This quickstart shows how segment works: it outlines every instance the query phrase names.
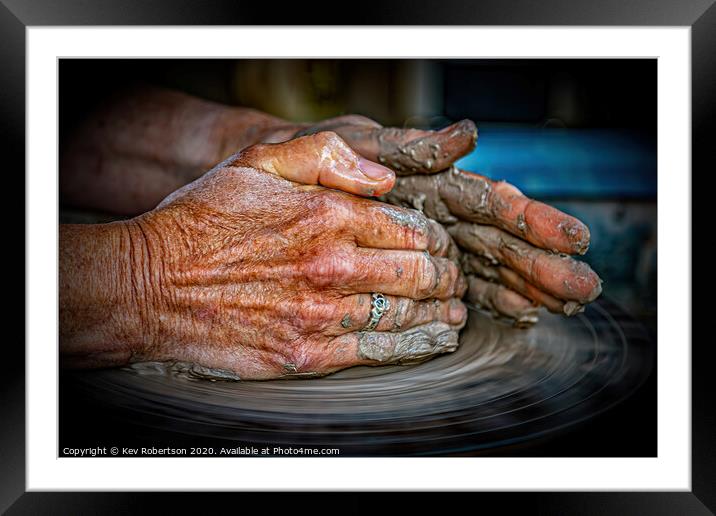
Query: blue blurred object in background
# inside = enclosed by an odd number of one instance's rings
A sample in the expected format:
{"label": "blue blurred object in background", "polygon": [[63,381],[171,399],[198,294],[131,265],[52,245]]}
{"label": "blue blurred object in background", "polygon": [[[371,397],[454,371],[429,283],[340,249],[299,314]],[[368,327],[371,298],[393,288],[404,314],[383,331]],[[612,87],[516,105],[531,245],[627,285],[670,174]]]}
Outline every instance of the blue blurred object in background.
{"label": "blue blurred object in background", "polygon": [[635,130],[623,129],[583,129],[539,128],[514,125],[480,124],[478,128],[478,142],[475,150],[457,162],[458,167],[485,175],[493,179],[501,179],[513,184],[522,190],[525,195],[542,198],[655,198],[657,186],[656,176],[657,156],[650,138]]}
{"label": "blue blurred object in background", "polygon": [[634,129],[585,129],[539,128],[533,126],[498,124],[478,124],[478,144],[474,151],[457,162],[458,167],[482,174],[496,180],[505,180],[521,189],[525,195],[545,201],[585,222],[591,230],[591,246],[584,258],[604,280],[604,293],[621,304],[634,315],[650,320],[656,317],[657,242],[656,233],[657,158],[654,138]]}

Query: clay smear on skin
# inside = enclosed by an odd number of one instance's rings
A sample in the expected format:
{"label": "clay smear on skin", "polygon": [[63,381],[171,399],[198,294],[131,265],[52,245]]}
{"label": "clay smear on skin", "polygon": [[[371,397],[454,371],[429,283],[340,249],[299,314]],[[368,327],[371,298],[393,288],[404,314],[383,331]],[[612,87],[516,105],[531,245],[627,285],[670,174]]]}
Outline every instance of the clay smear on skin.
{"label": "clay smear on skin", "polygon": [[[450,141],[460,141],[464,136],[471,135],[471,140],[465,151],[474,148],[477,138],[477,131],[473,123],[467,123],[463,121],[458,123],[448,136],[436,132],[403,144],[396,143],[402,135],[402,129],[388,128],[380,131],[377,138],[380,150],[379,161],[394,169],[398,175],[406,175],[419,172],[434,172],[433,168],[440,159],[446,160],[449,156],[449,152],[442,148],[440,144],[434,140],[443,139]],[[465,152],[460,152],[461,156]]]}
{"label": "clay smear on skin", "polygon": [[418,362],[436,355],[454,351],[458,345],[458,331],[443,323],[432,323],[400,333],[389,334],[378,332],[366,332],[359,335],[358,354],[361,359],[366,360],[376,361],[382,364],[411,363]]}

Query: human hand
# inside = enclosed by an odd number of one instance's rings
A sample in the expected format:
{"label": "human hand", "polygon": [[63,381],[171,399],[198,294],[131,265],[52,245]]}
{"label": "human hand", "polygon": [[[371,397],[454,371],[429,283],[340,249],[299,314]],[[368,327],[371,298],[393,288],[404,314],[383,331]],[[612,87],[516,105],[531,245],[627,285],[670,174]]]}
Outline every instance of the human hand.
{"label": "human hand", "polygon": [[[470,152],[474,148],[477,137],[477,130],[473,121],[462,120],[438,131],[407,128],[384,127],[373,120],[360,115],[346,115],[328,119],[315,124],[305,124],[294,136],[311,134],[321,131],[333,131],[343,138],[346,143],[359,154],[374,162],[378,162],[392,169],[400,176],[406,176],[418,174],[429,174],[449,168],[456,160]],[[280,138],[286,134],[282,129],[271,135]]]}
{"label": "human hand", "polygon": [[431,218],[444,224],[463,252],[461,262],[463,270],[468,276],[469,287],[466,300],[489,310],[495,315],[510,318],[519,326],[528,326],[537,322],[537,306],[542,305],[552,312],[573,315],[583,310],[583,306],[597,298],[601,292],[601,280],[586,263],[576,260],[569,255],[586,253],[591,238],[588,228],[580,221],[550,206],[526,197],[515,187],[503,181],[493,181],[483,176],[453,168],[430,176],[420,175],[399,178],[395,187],[386,197],[390,203],[417,208]]}
{"label": "human hand", "polygon": [[390,203],[415,208],[445,225],[462,250],[461,265],[469,280],[467,300],[489,310],[495,315],[510,318],[519,326],[529,326],[537,321],[537,306],[542,305],[552,312],[573,315],[583,310],[583,305],[592,301],[601,293],[601,280],[587,264],[573,259],[569,255],[584,254],[589,246],[590,232],[582,222],[545,204],[526,198],[515,186],[454,168],[452,163],[474,149],[478,132],[473,122],[464,119],[439,131],[411,129],[385,128],[373,120],[357,115],[348,115],[327,120],[303,129],[296,134],[307,134],[324,129],[336,130],[351,147],[362,155],[391,167],[398,176],[395,186],[384,198]]}
{"label": "human hand", "polygon": [[[287,376],[317,376],[355,365],[416,362],[457,348],[458,331],[464,324],[467,311],[459,299],[468,287],[457,265],[448,258],[456,254],[446,230],[417,211],[388,205],[317,186],[299,185],[283,178],[328,186],[347,186],[367,195],[374,186],[359,170],[394,178],[386,169],[362,159],[333,133],[324,132],[280,144],[251,146],[227,160],[197,180],[167,197],[156,209],[126,223],[138,265],[132,283],[137,307],[136,321],[121,328],[142,328],[142,335],[133,337],[132,360],[174,360],[230,372],[244,379],[263,379]],[[368,322],[373,292],[384,293],[390,304],[374,331],[362,331]]]}
{"label": "human hand", "polygon": [[[179,92],[151,87],[137,87],[109,99],[73,132],[62,147],[60,163],[60,189],[63,202],[74,206],[127,215],[136,215],[152,209],[165,197],[175,190],[199,177],[207,170],[237,152],[257,143],[280,143],[302,135],[335,129],[358,153],[372,161],[383,161],[400,173],[440,170],[471,149],[474,144],[474,123],[462,122],[413,146],[402,147],[403,143],[431,135],[425,131],[382,128],[375,122],[362,116],[352,115],[334,118],[315,124],[297,124],[251,109],[220,104],[199,99]],[[411,160],[413,155],[421,162]]]}

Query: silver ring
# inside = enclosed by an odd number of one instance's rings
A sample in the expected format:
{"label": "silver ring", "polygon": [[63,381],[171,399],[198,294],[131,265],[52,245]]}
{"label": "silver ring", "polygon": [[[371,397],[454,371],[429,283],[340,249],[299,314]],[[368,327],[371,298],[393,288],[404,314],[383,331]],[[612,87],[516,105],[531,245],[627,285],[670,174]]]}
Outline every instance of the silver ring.
{"label": "silver ring", "polygon": [[371,305],[370,318],[367,324],[363,329],[363,331],[371,331],[375,329],[384,313],[391,307],[389,301],[382,293],[373,293]]}

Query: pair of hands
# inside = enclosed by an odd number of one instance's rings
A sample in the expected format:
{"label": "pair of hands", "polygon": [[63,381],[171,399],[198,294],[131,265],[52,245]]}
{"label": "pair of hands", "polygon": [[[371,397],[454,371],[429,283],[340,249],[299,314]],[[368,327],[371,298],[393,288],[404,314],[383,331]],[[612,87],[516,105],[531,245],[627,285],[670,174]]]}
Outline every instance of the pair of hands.
{"label": "pair of hands", "polygon": [[[466,120],[438,132],[386,129],[362,117],[340,117],[297,132],[295,138],[282,143],[251,146],[228,159],[200,179],[169,196],[154,211],[136,219],[151,257],[160,257],[161,264],[149,264],[148,270],[162,271],[150,285],[154,322],[144,326],[152,337],[136,358],[184,361],[231,372],[248,379],[321,375],[354,365],[416,362],[455,349],[467,314],[461,299],[467,289],[467,300],[526,325],[536,321],[536,302],[569,315],[600,294],[600,281],[587,265],[568,257],[566,253],[584,253],[590,237],[583,223],[546,205],[529,200],[513,187],[449,167],[475,146],[476,127]],[[390,307],[374,331],[361,331],[369,318],[372,291],[385,293]],[[367,196],[384,196],[388,201],[424,211],[383,204],[337,191]],[[396,179],[390,170],[375,162],[386,163],[401,176]]]}
{"label": "pair of hands", "polygon": [[[599,294],[599,280],[589,267],[559,253],[582,253],[588,245],[589,233],[582,223],[545,205],[528,200],[513,187],[449,167],[475,146],[475,124],[464,121],[437,132],[383,128],[364,117],[348,116],[309,126],[268,128],[259,139],[273,143],[251,146],[227,159],[201,178],[169,195],[154,211],[113,226],[122,236],[110,239],[127,260],[111,302],[115,312],[109,326],[99,313],[92,321],[102,320],[101,341],[117,343],[116,350],[106,352],[121,361],[176,360],[247,379],[322,375],[353,365],[415,362],[456,349],[459,329],[465,324],[466,308],[460,300],[467,290],[467,300],[528,325],[536,320],[534,302],[570,314]],[[372,292],[384,292],[391,305],[374,331],[362,331],[369,318]],[[66,336],[65,355],[82,356],[95,336],[85,331],[80,338]],[[350,194],[387,199],[392,206]],[[443,225],[406,206],[418,208]],[[93,366],[104,359],[95,353]]]}
{"label": "pair of hands", "polygon": [[444,225],[462,250],[460,261],[462,269],[468,276],[469,288],[466,300],[491,311],[495,315],[511,319],[519,326],[528,326],[537,322],[537,310],[540,305],[552,312],[573,315],[583,310],[583,305],[596,299],[601,292],[601,281],[586,263],[575,260],[570,255],[582,255],[589,249],[590,231],[582,222],[550,206],[527,198],[514,186],[502,181],[493,181],[478,174],[458,170],[452,164],[474,148],[478,136],[474,123],[464,120],[437,132],[408,129],[385,128],[365,117],[352,115],[328,120],[304,130],[299,134],[331,129],[363,156],[387,165],[399,175],[395,185],[384,197],[387,202],[416,209]]}

